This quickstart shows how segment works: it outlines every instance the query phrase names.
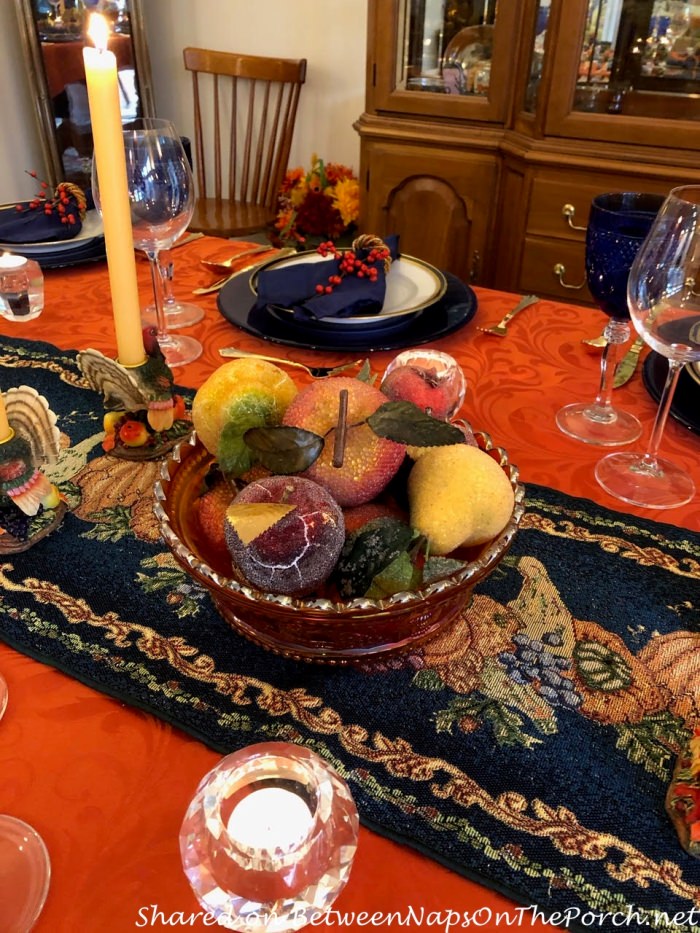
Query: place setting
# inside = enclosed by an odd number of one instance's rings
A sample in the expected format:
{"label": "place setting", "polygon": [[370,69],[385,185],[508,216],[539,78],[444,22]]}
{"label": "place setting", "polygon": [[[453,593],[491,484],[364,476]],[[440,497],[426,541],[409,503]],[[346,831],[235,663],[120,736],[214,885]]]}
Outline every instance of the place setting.
{"label": "place setting", "polygon": [[43,269],[61,268],[84,262],[103,260],[105,256],[104,229],[102,219],[89,194],[73,183],[61,181],[51,193],[46,182],[41,181],[35,198],[0,208],[0,253],[21,256],[34,261]]}
{"label": "place setting", "polygon": [[[230,278],[218,292],[217,307],[225,319],[248,333],[284,345],[331,351],[356,350],[387,350],[419,345],[447,335],[467,323],[476,314],[477,302],[474,292],[455,276],[439,270],[424,260],[399,253],[397,238],[387,238],[392,260],[383,276],[373,279],[338,273],[345,256],[362,263],[372,249],[356,239],[350,249],[340,249],[334,254],[306,251],[274,258]],[[328,286],[330,276],[339,280]]]}

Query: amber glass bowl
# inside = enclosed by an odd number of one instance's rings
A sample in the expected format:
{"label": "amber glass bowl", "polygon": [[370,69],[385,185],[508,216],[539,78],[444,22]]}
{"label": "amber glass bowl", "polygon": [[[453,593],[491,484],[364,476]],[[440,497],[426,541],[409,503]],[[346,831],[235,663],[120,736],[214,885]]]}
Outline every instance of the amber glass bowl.
{"label": "amber glass bowl", "polygon": [[515,506],[504,531],[493,541],[483,547],[451,555],[468,561],[458,572],[435,582],[416,592],[401,593],[383,600],[361,599],[339,602],[318,598],[297,598],[266,593],[237,582],[228,554],[210,547],[198,532],[195,503],[214,458],[193,435],[176,447],[168,459],[162,462],[160,479],[155,484],[155,509],[163,538],[181,567],[209,591],[217,609],[235,630],[258,645],[293,659],[343,664],[404,652],[414,645],[430,638],[469,605],[473,588],[493,571],[509,549],[524,512],[524,487],[518,483],[518,469],[510,464],[505,450],[494,446],[487,434],[475,432],[479,446],[500,464],[515,491]]}

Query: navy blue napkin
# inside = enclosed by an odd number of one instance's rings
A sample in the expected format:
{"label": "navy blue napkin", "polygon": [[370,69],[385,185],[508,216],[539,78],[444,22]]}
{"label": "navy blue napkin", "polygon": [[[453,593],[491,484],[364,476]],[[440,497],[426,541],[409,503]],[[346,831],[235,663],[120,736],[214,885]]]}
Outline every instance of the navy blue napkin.
{"label": "navy blue napkin", "polygon": [[[0,210],[0,242],[22,244],[49,241],[62,241],[74,238],[82,228],[79,206],[75,197],[70,196],[67,204],[64,205],[65,213],[60,215],[55,208],[47,215],[42,207],[33,208],[29,206],[30,202],[22,202],[19,210],[14,206]],[[62,222],[62,217],[73,216],[73,222]]]}
{"label": "navy blue napkin", "polygon": [[[307,320],[377,314],[382,310],[386,289],[386,276],[382,262],[376,263],[378,274],[374,281],[352,275],[344,277],[330,294],[316,294],[316,285],[327,285],[329,276],[337,272],[338,260],[331,257],[322,261],[299,262],[261,271],[257,280],[257,298],[254,308],[259,310],[274,306],[293,310],[296,320]],[[398,257],[398,237],[390,236],[384,241],[389,248],[392,260]],[[358,255],[363,258],[363,250]]]}

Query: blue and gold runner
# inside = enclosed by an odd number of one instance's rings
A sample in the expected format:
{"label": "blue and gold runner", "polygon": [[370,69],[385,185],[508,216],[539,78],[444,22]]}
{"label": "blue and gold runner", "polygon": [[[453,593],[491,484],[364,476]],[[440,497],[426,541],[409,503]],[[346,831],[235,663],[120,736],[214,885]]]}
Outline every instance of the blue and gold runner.
{"label": "blue and gold runner", "polygon": [[[222,753],[256,741],[278,739],[307,745],[329,760],[349,782],[364,823],[519,901],[548,910],[640,917],[626,928],[689,932],[700,919],[700,864],[682,851],[663,806],[676,754],[700,716],[700,535],[620,514],[542,487],[528,486],[527,515],[509,556],[477,591],[470,612],[433,641],[404,658],[355,669],[326,668],[287,661],[253,646],[230,630],[204,592],[181,571],[161,542],[152,510],[152,487],[159,465],[121,461],[102,455],[102,402],[83,381],[72,354],[41,343],[0,339],[0,388],[29,383],[48,398],[66,442],[59,464],[48,472],[72,506],[61,527],[29,551],[0,559],[0,638],[25,653],[57,667],[97,689],[168,720]],[[594,929],[620,929],[620,923],[603,920]]]}

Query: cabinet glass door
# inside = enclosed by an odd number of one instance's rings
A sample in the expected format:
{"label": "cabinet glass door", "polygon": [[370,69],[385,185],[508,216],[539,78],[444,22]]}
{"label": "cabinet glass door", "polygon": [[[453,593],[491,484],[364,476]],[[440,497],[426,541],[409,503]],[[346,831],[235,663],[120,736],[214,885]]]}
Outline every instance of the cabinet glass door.
{"label": "cabinet glass door", "polygon": [[503,119],[506,81],[511,73],[514,41],[510,21],[514,19],[513,4],[497,0],[378,0],[376,30],[379,37],[377,44],[376,81],[377,97],[380,107],[399,111],[492,120]]}
{"label": "cabinet glass door", "polygon": [[[698,121],[700,117],[700,2],[690,3],[679,0],[586,0],[579,12],[577,58],[567,62],[561,50],[554,50],[553,97],[553,122],[548,123],[548,130],[566,129],[567,133],[587,127],[583,135],[634,142],[649,142],[649,133],[655,132],[647,121],[664,121],[664,132],[673,134],[663,139],[663,144],[683,145],[683,131],[665,121]],[[562,12],[562,22],[575,15],[572,4]],[[592,120],[588,115],[605,115],[605,120]],[[689,148],[697,144],[686,139],[685,146]],[[700,129],[696,122],[693,135]]]}
{"label": "cabinet glass door", "polygon": [[395,85],[411,91],[488,96],[493,48],[493,37],[496,12],[496,0],[478,0],[474,3],[463,0],[412,0],[403,7],[406,15],[405,28],[401,37],[402,53],[397,59],[398,72]]}
{"label": "cabinet glass door", "polygon": [[[647,0],[632,3],[628,0],[590,0],[587,13],[586,32],[581,52],[574,105],[575,109],[614,113],[632,112],[644,115],[647,110],[654,116],[653,105],[659,103],[651,95],[684,95],[700,93],[700,4],[685,3],[680,0]],[[652,92],[644,95],[634,92]]]}

